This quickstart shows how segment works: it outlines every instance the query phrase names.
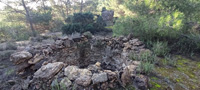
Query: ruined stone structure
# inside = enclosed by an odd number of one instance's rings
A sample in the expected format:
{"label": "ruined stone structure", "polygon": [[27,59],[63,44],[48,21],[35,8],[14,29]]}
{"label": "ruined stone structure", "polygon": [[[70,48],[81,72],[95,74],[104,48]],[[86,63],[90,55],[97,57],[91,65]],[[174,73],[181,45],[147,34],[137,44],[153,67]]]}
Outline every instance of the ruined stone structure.
{"label": "ruined stone structure", "polygon": [[58,38],[53,44],[36,46],[30,46],[24,50],[15,53],[11,55],[11,59],[17,66],[17,73],[26,79],[21,85],[17,86],[13,86],[13,90],[17,88],[21,88],[31,90],[44,90],[51,89],[55,87],[61,87],[61,90],[65,88],[65,89],[70,90],[73,88],[76,90],[91,90],[95,89],[100,90],[105,90],[109,88],[122,88],[129,84],[132,85],[138,89],[142,89],[143,90],[147,89],[147,77],[142,75],[137,75],[137,69],[140,63],[139,61],[134,61],[129,59],[129,54],[133,52],[138,53],[145,51],[143,43],[137,39],[133,38],[131,34],[126,37],[108,38],[104,37],[100,37],[86,38],[86,36],[74,37],[66,37]]}

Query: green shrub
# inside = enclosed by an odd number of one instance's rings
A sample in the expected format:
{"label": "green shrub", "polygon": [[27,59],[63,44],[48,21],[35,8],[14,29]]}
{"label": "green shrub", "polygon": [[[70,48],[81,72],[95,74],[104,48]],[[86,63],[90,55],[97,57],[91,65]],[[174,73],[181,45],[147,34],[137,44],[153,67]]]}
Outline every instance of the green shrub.
{"label": "green shrub", "polygon": [[94,19],[94,15],[91,13],[74,13],[74,15],[73,16],[69,16],[65,21],[68,23],[62,27],[63,34],[71,34],[75,32],[83,33],[89,31],[92,33],[95,33],[105,29],[105,27],[104,29],[105,24],[101,16],[97,16],[96,22]]}
{"label": "green shrub", "polygon": [[146,51],[142,52],[140,54],[136,54],[134,53],[130,54],[129,58],[130,56],[130,59],[135,60],[141,61],[141,62],[138,69],[140,72],[147,74],[151,73],[154,69],[154,64],[157,63],[158,59],[157,60],[156,54],[155,56],[152,52],[151,54],[151,51]]}
{"label": "green shrub", "polygon": [[82,28],[80,23],[74,23],[72,24],[68,24],[63,26],[62,29],[62,33],[65,34],[71,34],[77,32],[82,32]]}
{"label": "green shrub", "polygon": [[20,24],[15,24],[3,22],[0,22],[0,42],[6,41],[9,40],[18,40],[16,41],[24,40],[28,40],[31,35],[31,32],[26,29],[26,27]]}
{"label": "green shrub", "polygon": [[152,54],[150,51],[147,51],[143,52],[139,53],[141,54],[137,54],[133,53],[129,55],[130,59],[144,62],[156,63],[157,62],[157,58],[156,55]]}
{"label": "green shrub", "polygon": [[175,66],[177,65],[177,60],[173,57],[170,55],[166,56],[165,56],[164,60],[166,60],[166,62],[168,65]]}
{"label": "green shrub", "polygon": [[200,34],[196,33],[197,34],[189,34],[183,35],[178,39],[177,40],[171,47],[173,50],[177,50],[177,52],[187,54],[190,52],[191,53],[195,52],[199,52],[200,48]]}
{"label": "green shrub", "polygon": [[148,74],[152,72],[153,72],[154,68],[154,64],[152,64],[149,62],[144,62],[140,64],[139,67],[139,71],[143,73]]}
{"label": "green shrub", "polygon": [[169,52],[169,50],[167,42],[161,42],[157,41],[157,42],[153,44],[152,50],[155,55],[163,57],[164,56],[168,54]]}
{"label": "green shrub", "polygon": [[81,25],[84,25],[82,26],[93,23],[94,19],[94,15],[93,14],[88,12],[89,13],[74,13],[72,21],[72,23],[81,23]]}

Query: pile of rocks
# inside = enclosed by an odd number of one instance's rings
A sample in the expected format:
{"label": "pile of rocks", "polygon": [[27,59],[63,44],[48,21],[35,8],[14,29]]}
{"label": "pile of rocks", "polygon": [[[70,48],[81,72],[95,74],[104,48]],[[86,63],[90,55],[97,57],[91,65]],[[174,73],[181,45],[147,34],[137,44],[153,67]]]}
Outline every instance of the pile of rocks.
{"label": "pile of rocks", "polygon": [[[51,89],[57,87],[72,89],[76,88],[76,90],[91,89],[99,89],[118,88],[122,88],[131,83],[135,87],[139,89],[147,89],[147,85],[148,81],[147,77],[142,75],[136,75],[136,70],[140,63],[139,61],[134,61],[129,59],[129,54],[132,52],[139,53],[145,50],[142,42],[134,38],[131,34],[126,37],[109,38],[103,37],[105,38],[99,37],[87,38],[86,36],[66,37],[58,38],[53,44],[36,46],[30,46],[23,51],[17,52],[11,55],[11,61],[18,65],[16,69],[17,73],[27,79],[23,82],[26,82],[17,88],[38,90],[45,89]],[[13,89],[16,87],[14,85]]]}

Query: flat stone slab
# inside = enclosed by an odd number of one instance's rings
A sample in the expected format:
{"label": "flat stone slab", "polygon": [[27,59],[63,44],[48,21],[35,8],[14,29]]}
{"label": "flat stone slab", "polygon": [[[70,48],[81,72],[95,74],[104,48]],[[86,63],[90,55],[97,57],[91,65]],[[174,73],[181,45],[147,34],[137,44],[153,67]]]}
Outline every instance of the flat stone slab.
{"label": "flat stone slab", "polygon": [[11,62],[12,60],[15,64],[19,64],[25,62],[25,61],[30,59],[31,57],[32,59],[32,54],[26,51],[20,51],[22,52],[17,52],[12,54],[10,60]]}
{"label": "flat stone slab", "polygon": [[49,78],[51,78],[57,73],[61,70],[64,65],[64,63],[62,62],[57,62],[53,63],[48,63],[48,64],[43,66],[38,70],[34,73],[34,78],[51,79]]}

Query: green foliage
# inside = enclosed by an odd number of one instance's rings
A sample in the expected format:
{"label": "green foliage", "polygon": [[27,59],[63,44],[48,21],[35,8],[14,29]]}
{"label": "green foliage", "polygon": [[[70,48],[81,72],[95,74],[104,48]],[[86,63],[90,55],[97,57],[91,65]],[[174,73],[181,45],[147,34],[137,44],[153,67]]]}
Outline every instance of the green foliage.
{"label": "green foliage", "polygon": [[104,29],[105,24],[101,16],[98,16],[96,20],[94,20],[94,15],[91,13],[74,13],[74,15],[73,16],[69,16],[65,21],[68,23],[62,27],[63,34],[71,34],[75,32],[83,33],[89,31],[92,33],[95,33],[105,29],[105,27]]}
{"label": "green foliage", "polygon": [[72,23],[81,23],[81,25],[87,25],[93,22],[94,16],[92,13],[74,13],[72,21]]}
{"label": "green foliage", "polygon": [[168,56],[165,56],[164,60],[166,60],[166,62],[168,65],[175,66],[177,65],[177,60],[173,57],[170,55],[166,55]]}
{"label": "green foliage", "polygon": [[139,65],[139,70],[146,74],[150,74],[154,69],[154,64],[152,64],[149,62],[144,62]]}
{"label": "green foliage", "polygon": [[147,74],[151,73],[154,69],[154,64],[158,61],[156,55],[153,54],[149,51],[144,51],[146,52],[141,52],[139,55],[134,53],[130,54],[130,56],[129,56],[132,60],[136,60],[141,61],[140,65],[138,70],[143,73]]}
{"label": "green foliage", "polygon": [[75,23],[71,24],[68,24],[63,26],[62,29],[62,33],[65,34],[70,34],[76,32],[81,32],[81,30],[82,28],[80,23]]}
{"label": "green foliage", "polygon": [[32,14],[32,19],[33,23],[38,24],[44,23],[45,24],[49,24],[49,23],[52,19],[52,17],[51,10],[47,10],[49,11],[41,12],[32,12],[31,16]]}
{"label": "green foliage", "polygon": [[16,23],[2,21],[1,23],[0,21],[0,42],[1,42],[13,39],[16,40],[28,40],[30,36],[30,32],[25,29],[27,28],[20,24],[14,24]]}
{"label": "green foliage", "polygon": [[[200,8],[199,3],[200,5],[200,2],[195,0],[196,1],[186,0],[182,1],[178,0],[171,1],[167,0],[158,0],[160,1],[154,0],[126,0],[122,5],[126,6],[128,10],[136,14],[129,17],[121,17],[118,19],[113,27],[114,36],[126,35],[129,33],[133,33],[135,37],[138,37],[146,43],[148,43],[148,48],[152,48],[153,44],[148,42],[158,42],[156,41],[168,42],[168,45],[171,49],[173,51],[186,52],[184,53],[192,52],[200,50],[199,46],[199,42],[198,42],[200,34],[192,31],[191,29],[192,27],[185,24],[187,23],[193,21],[191,22],[196,22],[200,23],[199,16],[200,13],[198,11]],[[163,54],[165,53],[163,52],[159,52]]]}
{"label": "green foliage", "polygon": [[135,60],[145,62],[156,63],[157,62],[157,58],[156,55],[153,54],[149,51],[144,51],[146,52],[142,52],[138,55],[134,53],[130,54],[130,58],[133,60]]}
{"label": "green foliage", "polygon": [[137,23],[134,23],[132,20],[131,22],[132,18],[130,17],[121,17],[123,18],[119,18],[118,21],[117,19],[115,25],[113,27],[113,32],[114,36],[127,35],[133,30],[135,25],[133,25]]}
{"label": "green foliage", "polygon": [[159,42],[154,43],[152,49],[153,53],[158,56],[162,56],[162,57],[168,54],[169,52],[169,48],[167,42],[161,42],[157,41]]}
{"label": "green foliage", "polygon": [[92,33],[90,32],[86,32],[82,34],[89,39],[93,38],[92,37]]}

